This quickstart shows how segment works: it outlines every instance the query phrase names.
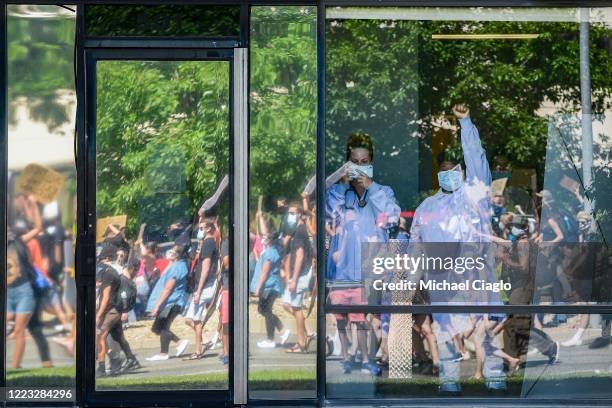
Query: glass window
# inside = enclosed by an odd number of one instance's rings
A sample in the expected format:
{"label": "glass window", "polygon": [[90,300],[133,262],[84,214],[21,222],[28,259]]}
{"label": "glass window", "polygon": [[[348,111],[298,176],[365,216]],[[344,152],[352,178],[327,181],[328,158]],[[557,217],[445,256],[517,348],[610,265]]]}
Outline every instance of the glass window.
{"label": "glass window", "polygon": [[251,80],[250,91],[250,207],[249,211],[251,250],[250,254],[249,357],[249,390],[251,398],[314,398],[316,394],[316,268],[316,197],[315,192],[317,71],[316,64],[316,7],[281,6],[277,7],[255,7],[251,8],[250,63]]}
{"label": "glass window", "polygon": [[[329,8],[326,23],[326,142],[328,251],[326,265],[327,283],[333,288],[366,286],[359,299],[335,297],[329,303],[384,303],[384,293],[372,286],[385,272],[400,280],[449,282],[442,290],[420,286],[424,294],[417,299],[420,303],[533,304],[548,302],[573,302],[610,303],[610,293],[601,293],[599,283],[611,280],[608,257],[610,209],[607,197],[610,174],[611,97],[610,62],[611,9],[587,9],[587,23],[580,24],[580,9],[452,9]],[[458,283],[469,285],[484,280],[491,290],[476,288],[464,293]],[[493,283],[505,287],[498,294]],[[513,289],[527,292],[512,296]]]}
{"label": "glass window", "polygon": [[[547,332],[566,359],[557,364],[527,364],[523,377],[516,381],[514,360],[494,351],[505,350],[517,335],[530,344],[539,343],[539,329],[549,318],[536,312],[541,304],[611,304],[610,230],[610,137],[612,133],[612,9],[464,8],[389,8],[331,7],[326,9],[326,115],[326,235],[325,274],[329,337],[334,337],[335,363],[326,365],[328,397],[382,397],[440,395],[487,396],[490,392],[519,397],[578,395],[589,397],[605,394],[609,381],[608,371],[587,361],[603,361],[601,351],[590,351],[590,330],[599,330],[593,315],[571,315],[575,331],[552,328]],[[436,336],[424,332],[409,313],[375,314],[377,307],[416,305],[477,305],[483,308],[480,316],[434,313],[426,317]],[[506,316],[487,313],[487,305],[530,305],[533,312],[525,333],[507,323]],[[417,335],[428,344],[426,369],[434,373],[435,381],[416,375],[418,352],[410,342]],[[475,337],[477,331],[501,343],[483,344],[464,356],[461,341]],[[568,372],[583,370],[598,384],[592,392]],[[499,360],[489,368],[481,353],[491,354]],[[567,316],[557,315],[550,324],[562,327]],[[488,315],[490,324],[479,319]]]}
{"label": "glass window", "polygon": [[[395,398],[452,396],[459,395],[465,397],[546,399],[609,398],[612,381],[612,356],[609,352],[610,342],[610,315],[588,314],[524,314],[520,315],[492,314],[437,314],[429,315],[393,314],[347,316],[327,315],[327,332],[330,338],[326,352],[327,398]],[[358,345],[360,336],[367,339],[371,352],[371,363],[364,363],[364,350]],[[450,323],[461,330],[450,337],[442,326]],[[345,323],[361,320],[368,323],[368,327]]]}
{"label": "glass window", "polygon": [[86,5],[85,10],[85,19],[86,35],[93,36],[132,37],[136,36],[167,37],[173,36],[184,37],[238,37],[240,33],[240,6],[205,6],[183,5]]}
{"label": "glass window", "polygon": [[228,195],[230,147],[230,64],[226,61],[98,61],[96,67],[96,178],[97,243],[96,298],[96,390],[227,389],[229,354],[229,203]]}
{"label": "glass window", "polygon": [[74,259],[76,173],[74,159],[74,138],[76,99],[73,73],[75,22],[74,6],[8,5],[7,9],[8,83],[8,176],[8,191],[7,272],[6,281],[8,288],[6,302],[7,309],[6,353],[6,384],[8,388],[41,387],[71,389],[75,387],[76,293]]}

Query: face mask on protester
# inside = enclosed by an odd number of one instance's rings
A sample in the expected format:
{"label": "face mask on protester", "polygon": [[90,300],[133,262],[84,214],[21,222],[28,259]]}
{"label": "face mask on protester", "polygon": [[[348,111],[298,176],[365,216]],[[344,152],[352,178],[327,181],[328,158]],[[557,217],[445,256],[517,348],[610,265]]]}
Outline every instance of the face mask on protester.
{"label": "face mask on protester", "polygon": [[287,224],[290,226],[295,226],[297,223],[297,214],[293,213],[288,213],[287,216]]}
{"label": "face mask on protester", "polygon": [[523,229],[513,226],[512,226],[510,230],[510,232],[509,237],[511,241],[515,241],[519,239],[525,235],[525,231]]}
{"label": "face mask on protester", "polygon": [[462,184],[463,180],[462,181],[463,175],[459,164],[450,170],[442,171],[438,172],[438,178],[439,184],[442,189],[446,191],[453,192],[457,190]]}
{"label": "face mask on protester", "polygon": [[199,229],[197,233],[197,238],[198,240],[202,240],[203,239],[205,235],[205,231],[201,229]]}

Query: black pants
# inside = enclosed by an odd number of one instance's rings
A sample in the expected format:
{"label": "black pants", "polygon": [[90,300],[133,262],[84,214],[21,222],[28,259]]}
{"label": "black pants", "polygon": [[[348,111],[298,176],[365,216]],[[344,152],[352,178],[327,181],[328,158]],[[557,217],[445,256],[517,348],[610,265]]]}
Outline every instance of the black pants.
{"label": "black pants", "polygon": [[47,362],[51,361],[51,358],[49,344],[43,332],[43,324],[40,319],[40,316],[42,312],[42,302],[41,298],[36,298],[36,304],[37,302],[36,308],[29,321],[27,327],[37,347],[41,361],[43,362]]}
{"label": "black pants", "polygon": [[152,331],[156,334],[160,336],[160,353],[167,354],[169,349],[169,345],[171,341],[175,342],[180,340],[175,334],[170,331],[170,328],[174,319],[181,313],[182,309],[179,305],[171,305],[167,306],[159,312],[152,326]]}
{"label": "black pants", "polygon": [[265,319],[266,328],[267,336],[269,340],[274,340],[275,329],[282,330],[283,325],[279,318],[274,314],[272,310],[274,302],[279,296],[279,293],[275,291],[264,291],[259,298],[258,311]]}
{"label": "black pants", "polygon": [[120,318],[119,321],[114,325],[112,327],[109,332],[110,337],[117,343],[128,359],[135,359],[135,355],[132,353],[131,348],[128,342],[125,337],[123,328],[123,324]]}
{"label": "black pants", "polygon": [[541,353],[546,356],[551,357],[556,353],[556,344],[545,332],[532,326],[532,317],[529,315],[514,315],[509,317],[505,325],[504,338],[504,351],[514,357],[527,353],[529,346],[536,348]]}

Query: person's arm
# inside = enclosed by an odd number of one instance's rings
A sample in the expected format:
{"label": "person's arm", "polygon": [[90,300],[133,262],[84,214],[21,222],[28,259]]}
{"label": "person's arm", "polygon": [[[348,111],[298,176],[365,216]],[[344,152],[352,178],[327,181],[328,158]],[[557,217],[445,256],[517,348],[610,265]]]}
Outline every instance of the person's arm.
{"label": "person's arm", "polygon": [[564,237],[564,235],[556,220],[554,218],[550,217],[547,221],[550,227],[551,227],[555,234],[555,238],[551,241],[548,241],[554,243],[562,241]]}
{"label": "person's arm", "polygon": [[459,120],[461,129],[461,142],[466,170],[466,180],[471,183],[479,181],[491,187],[492,179],[489,164],[486,157],[486,153],[482,146],[478,130],[471,120],[469,113],[469,109],[464,105],[454,105],[453,112]]}
{"label": "person's arm", "polygon": [[105,313],[110,301],[111,285],[109,285],[102,289],[102,294],[101,298],[96,315],[96,322],[98,325],[101,321]]}
{"label": "person's arm", "polygon": [[304,249],[305,248],[301,247],[296,250],[295,255],[295,261],[290,282],[290,290],[295,291],[299,274],[302,269],[302,265],[304,260]]}
{"label": "person's arm", "polygon": [[326,208],[326,217],[330,224],[334,225],[338,225],[339,222],[344,211],[345,203],[345,199],[346,193],[350,186],[343,181],[332,185],[327,191]]}
{"label": "person's arm", "polygon": [[151,313],[153,317],[157,316],[157,315],[159,311],[159,307],[166,302],[166,301],[172,292],[176,283],[176,279],[174,278],[170,278],[172,279],[169,279],[164,288],[154,308]]}
{"label": "person's arm", "polygon": [[268,277],[269,273],[271,269],[272,263],[270,260],[266,259],[264,262],[256,289],[254,295],[255,296],[259,296],[261,291],[261,289],[264,285]]}

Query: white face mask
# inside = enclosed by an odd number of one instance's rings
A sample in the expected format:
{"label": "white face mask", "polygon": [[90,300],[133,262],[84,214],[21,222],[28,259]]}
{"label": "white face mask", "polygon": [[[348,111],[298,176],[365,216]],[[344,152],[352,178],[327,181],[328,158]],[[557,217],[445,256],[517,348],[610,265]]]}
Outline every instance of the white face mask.
{"label": "white face mask", "polygon": [[356,179],[359,175],[361,173],[367,175],[370,179],[373,178],[373,165],[369,164],[367,165],[361,165],[353,164],[351,168],[351,178]]}
{"label": "white face mask", "polygon": [[204,230],[200,229],[199,229],[197,233],[197,238],[198,240],[202,240],[204,238],[205,234]]}
{"label": "white face mask", "polygon": [[288,213],[287,216],[287,223],[290,225],[295,225],[297,222],[297,214],[292,213]]}

